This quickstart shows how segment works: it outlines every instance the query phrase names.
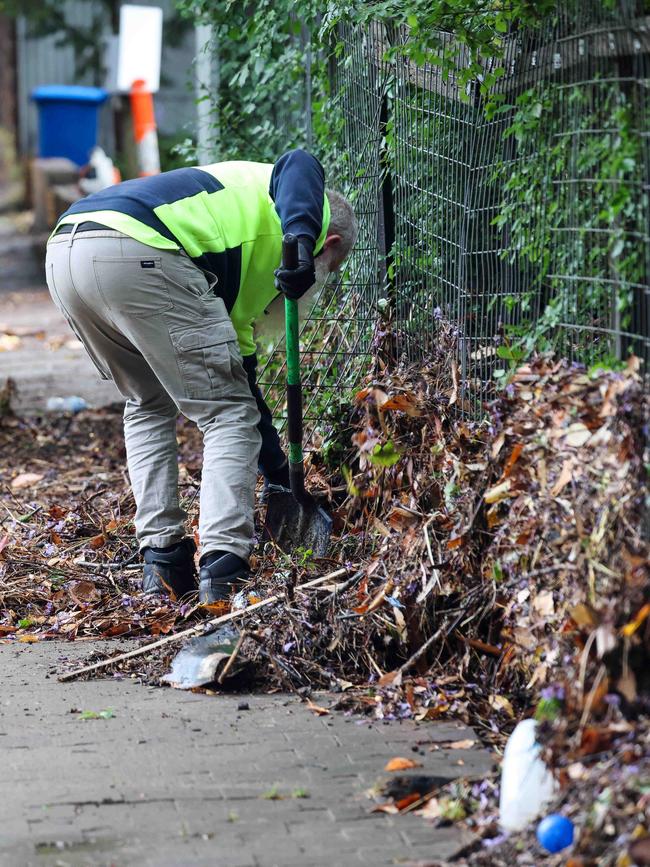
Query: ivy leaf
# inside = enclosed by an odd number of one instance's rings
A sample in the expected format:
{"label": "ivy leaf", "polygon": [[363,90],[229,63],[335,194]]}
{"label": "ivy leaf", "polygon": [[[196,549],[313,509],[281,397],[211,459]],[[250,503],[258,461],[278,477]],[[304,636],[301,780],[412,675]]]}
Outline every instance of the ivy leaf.
{"label": "ivy leaf", "polygon": [[368,457],[370,461],[373,465],[377,465],[385,467],[390,467],[394,465],[399,461],[401,455],[390,439],[385,445],[376,445],[372,452]]}
{"label": "ivy leaf", "polygon": [[615,259],[619,257],[623,251],[625,246],[624,240],[618,237],[612,246],[610,253],[611,258]]}

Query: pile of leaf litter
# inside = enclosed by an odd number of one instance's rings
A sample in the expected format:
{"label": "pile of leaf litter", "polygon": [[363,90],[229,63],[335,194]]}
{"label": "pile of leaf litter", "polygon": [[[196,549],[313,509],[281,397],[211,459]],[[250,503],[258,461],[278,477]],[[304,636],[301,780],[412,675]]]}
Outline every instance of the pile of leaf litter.
{"label": "pile of leaf litter", "polygon": [[[558,805],[577,825],[572,865],[634,863],[624,854],[633,839],[648,835],[650,671],[650,567],[647,526],[648,400],[635,358],[621,371],[593,371],[543,356],[516,370],[483,423],[466,420],[450,331],[424,366],[400,367],[378,351],[376,368],[361,385],[341,426],[337,453],[348,451],[337,468],[312,454],[309,484],[334,500],[336,524],[331,561],[315,561],[306,550],[287,557],[268,545],[254,557],[255,574],[247,601],[278,594],[279,603],[241,617],[238,655],[255,667],[260,688],[294,690],[306,699],[315,689],[330,688],[339,695],[334,706],[388,720],[461,718],[499,750],[518,719],[535,714],[546,757],[561,783]],[[4,514],[0,518],[0,641],[172,635],[204,615],[190,600],[183,604],[138,596],[139,571],[118,412],[105,411],[27,421],[7,416],[0,421],[0,449],[12,458],[0,468]],[[417,810],[434,822],[463,821],[483,839],[466,863],[566,863],[543,854],[530,833],[502,841],[496,822],[497,777],[436,789],[389,795],[384,807],[390,811]],[[200,473],[200,439],[191,425],[179,425],[181,494],[194,523]],[[176,646],[126,662],[113,671],[155,681],[166,671]],[[343,565],[348,572],[339,582],[301,591],[301,583]]]}
{"label": "pile of leaf litter", "polygon": [[[594,370],[542,356],[516,370],[483,424],[459,420],[457,376],[443,340],[438,355],[425,366],[375,373],[357,394],[352,418],[354,453],[343,473],[349,497],[338,513],[346,552],[359,567],[339,592],[303,595],[263,616],[255,627],[277,659],[291,667],[297,687],[327,686],[342,692],[337,706],[360,708],[378,718],[428,720],[450,715],[470,723],[500,750],[517,720],[534,714],[547,759],[562,786],[555,806],[573,819],[577,830],[572,865],[633,864],[627,849],[643,846],[650,831],[650,548],[648,544],[648,396],[635,358],[623,370]],[[437,822],[463,819],[486,840],[466,863],[566,863],[543,853],[531,832],[504,841],[496,822],[497,778],[493,781],[454,783],[443,792],[407,791],[390,798],[388,808],[417,810]],[[350,687],[366,685],[362,694]]]}

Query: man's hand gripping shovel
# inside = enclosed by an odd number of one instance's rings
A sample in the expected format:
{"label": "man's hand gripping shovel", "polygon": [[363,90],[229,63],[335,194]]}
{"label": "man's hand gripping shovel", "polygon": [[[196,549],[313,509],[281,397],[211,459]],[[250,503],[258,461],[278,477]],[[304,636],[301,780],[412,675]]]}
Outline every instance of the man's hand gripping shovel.
{"label": "man's hand gripping shovel", "polygon": [[[290,490],[270,486],[267,502],[265,537],[273,540],[283,551],[288,552],[299,547],[312,550],[315,556],[326,556],[332,529],[332,518],[305,489],[302,443],[303,433],[302,396],[300,368],[298,301],[285,298],[287,374],[287,410],[288,422]],[[289,269],[298,268],[298,240],[294,235],[286,234],[283,239],[282,256],[283,267]]]}

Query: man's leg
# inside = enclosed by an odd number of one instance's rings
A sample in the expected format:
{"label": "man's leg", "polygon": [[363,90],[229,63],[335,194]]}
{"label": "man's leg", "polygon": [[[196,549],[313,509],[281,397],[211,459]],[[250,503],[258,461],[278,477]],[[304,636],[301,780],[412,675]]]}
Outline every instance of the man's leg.
{"label": "man's leg", "polygon": [[[231,578],[235,562],[240,573],[245,573],[253,541],[253,507],[255,478],[260,439],[257,427],[259,416],[243,368],[236,335],[222,300],[213,295],[203,273],[184,255],[153,249],[124,236],[90,240],[91,232],[76,237],[72,249],[72,276],[82,304],[94,306],[99,296],[104,303],[103,318],[108,327],[119,333],[141,358],[175,405],[190,419],[196,422],[204,436],[204,465],[201,489],[200,531],[203,566],[212,568],[211,578]],[[120,364],[120,369],[109,371],[127,398],[133,394],[128,388],[130,369]],[[169,474],[160,486],[162,496],[170,496]],[[226,557],[227,571],[212,565]],[[156,436],[151,436],[151,453],[160,445]],[[136,449],[133,468],[139,469],[141,460]],[[172,430],[163,423],[158,433]],[[169,528],[158,526],[163,536]]]}
{"label": "man's leg", "polygon": [[186,515],[179,507],[176,426],[178,408],[158,383],[158,390],[147,397],[131,397],[127,399],[124,412],[124,429],[128,469],[136,505],[135,525],[141,549],[148,546],[162,548],[175,544],[184,537]]}
{"label": "man's leg", "polygon": [[79,234],[71,246],[67,238],[53,240],[48,247],[47,280],[53,298],[83,343],[102,376],[113,379],[126,400],[124,426],[128,468],[136,505],[135,524],[138,541],[145,558],[144,591],[172,590],[178,597],[196,588],[196,575],[193,562],[193,541],[184,539],[186,515],[179,506],[177,482],[178,478],[177,449],[175,426],[178,410],[139,351],[117,328],[102,294],[97,288],[91,253],[98,250],[113,253],[119,251],[119,235],[112,233],[96,239]]}
{"label": "man's leg", "polygon": [[[204,436],[204,457],[201,490],[199,529],[201,544],[202,585],[226,585],[247,572],[254,531],[253,520],[254,492],[260,437],[257,427],[259,416],[243,367],[236,334],[222,300],[213,295],[204,274],[184,255],[149,248],[131,239],[123,238],[120,244],[121,256],[95,256],[94,267],[98,283],[118,329],[141,354],[158,381],[182,413],[197,424]],[[202,591],[202,597],[208,602],[210,593]]]}
{"label": "man's leg", "polygon": [[142,587],[145,593],[166,592],[178,599],[196,590],[197,580],[194,558],[196,547],[191,537],[184,538],[186,515],[179,505],[176,424],[179,409],[159,385],[158,392],[149,399],[127,399],[124,413],[124,430],[129,474],[136,504],[135,522],[137,535],[145,562]]}

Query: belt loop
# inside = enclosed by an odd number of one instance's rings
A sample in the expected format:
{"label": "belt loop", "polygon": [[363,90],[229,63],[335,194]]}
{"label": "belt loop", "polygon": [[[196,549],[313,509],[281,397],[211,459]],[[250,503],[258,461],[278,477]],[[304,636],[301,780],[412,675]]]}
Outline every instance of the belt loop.
{"label": "belt loop", "polygon": [[70,232],[70,236],[67,247],[71,247],[73,243],[74,237],[78,228],[80,224],[81,223],[75,223],[72,228],[72,231]]}

